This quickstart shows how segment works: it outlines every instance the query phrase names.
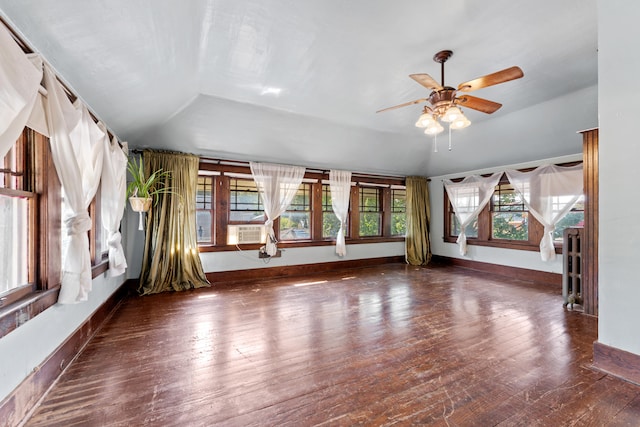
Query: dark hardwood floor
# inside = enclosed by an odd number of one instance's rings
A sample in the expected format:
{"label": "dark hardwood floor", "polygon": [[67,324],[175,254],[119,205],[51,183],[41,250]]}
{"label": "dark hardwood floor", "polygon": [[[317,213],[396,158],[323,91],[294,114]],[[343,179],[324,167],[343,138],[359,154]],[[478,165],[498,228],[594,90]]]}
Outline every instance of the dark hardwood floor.
{"label": "dark hardwood floor", "polygon": [[192,291],[127,299],[65,372],[25,425],[30,426],[341,426],[364,425],[519,426],[636,426],[640,425],[640,387],[590,369],[593,342],[597,333],[597,319],[563,308],[560,289],[453,267],[420,268],[396,264],[371,268],[336,271],[328,274],[214,287]]}

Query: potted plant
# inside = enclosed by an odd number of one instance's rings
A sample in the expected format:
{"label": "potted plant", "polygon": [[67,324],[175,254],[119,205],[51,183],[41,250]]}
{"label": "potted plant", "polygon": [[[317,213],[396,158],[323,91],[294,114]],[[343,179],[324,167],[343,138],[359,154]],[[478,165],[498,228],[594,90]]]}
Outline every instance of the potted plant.
{"label": "potted plant", "polygon": [[167,193],[172,190],[168,187],[164,187],[164,179],[170,175],[169,171],[164,171],[160,169],[151,173],[148,177],[145,175],[142,158],[137,159],[133,158],[129,160],[127,167],[132,179],[127,186],[127,196],[133,211],[139,212],[140,216],[139,229],[143,230],[143,225],[142,212],[148,212],[154,202],[154,197],[157,200],[156,196],[163,193]]}

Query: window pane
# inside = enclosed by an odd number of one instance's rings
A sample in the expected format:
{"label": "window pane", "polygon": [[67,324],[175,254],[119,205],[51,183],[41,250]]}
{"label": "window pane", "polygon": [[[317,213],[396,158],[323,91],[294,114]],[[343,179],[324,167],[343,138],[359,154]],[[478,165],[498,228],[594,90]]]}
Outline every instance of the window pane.
{"label": "window pane", "polygon": [[527,211],[527,209],[519,193],[517,193],[511,184],[499,184],[496,188],[492,196],[492,211],[497,212],[520,211],[520,212]]}
{"label": "window pane", "polygon": [[323,231],[322,238],[336,238],[340,227],[340,223],[338,219],[333,212],[323,212]]}
{"label": "window pane", "polygon": [[309,239],[311,238],[310,229],[310,212],[304,212],[288,211],[279,216],[280,226],[280,235],[279,233],[280,240],[290,240]]}
{"label": "window pane", "polygon": [[520,194],[516,192],[513,186],[509,183],[504,183],[497,186],[492,196],[491,207],[492,214],[491,235],[492,239],[498,239],[522,241],[528,241],[528,211]]}
{"label": "window pane", "polygon": [[391,218],[391,235],[397,236],[400,235],[405,235],[406,231],[406,213],[392,213]]}
{"label": "window pane", "polygon": [[332,211],[332,200],[331,196],[330,185],[326,184],[323,184],[322,189],[322,201],[323,211],[328,212],[328,211]]}
{"label": "window pane", "polygon": [[360,187],[360,212],[380,212],[380,189],[376,188]]}
{"label": "window pane", "polygon": [[553,236],[555,241],[563,241],[563,233],[566,228],[577,227],[584,227],[584,211],[571,211],[561,220],[560,220],[556,226]]}
{"label": "window pane", "polygon": [[381,211],[380,194],[380,188],[362,187],[359,190],[360,207],[359,205],[360,215],[359,235],[364,237],[377,236],[382,235],[381,226],[382,221],[381,220],[382,215]]}
{"label": "window pane", "polygon": [[311,184],[307,183],[302,183],[299,187],[287,210],[279,217],[280,227],[279,236],[280,240],[292,240],[311,239],[311,234],[310,220],[311,216],[311,204],[310,200],[311,190]]}
{"label": "window pane", "polygon": [[[478,238],[478,223],[476,218],[466,227],[465,231],[465,235],[469,238]],[[460,224],[454,214],[455,213],[450,213],[450,220],[452,225],[451,230],[451,236],[458,236],[460,233]]]}
{"label": "window pane", "polygon": [[212,195],[213,179],[212,177],[204,176],[198,176],[197,190],[196,195],[196,209],[211,209]]}
{"label": "window pane", "polygon": [[584,227],[584,196],[582,196],[576,203],[568,214],[563,218],[556,224],[556,228],[553,234],[553,240],[558,242],[562,242],[563,237],[565,228],[578,227]]}
{"label": "window pane", "polygon": [[528,212],[497,212],[492,214],[492,238],[497,239],[515,240],[528,241]]}
{"label": "window pane", "polygon": [[391,235],[397,236],[406,234],[406,189],[391,189],[392,204],[391,215]]}
{"label": "window pane", "polygon": [[378,212],[362,212],[360,215],[360,219],[359,236],[381,236],[381,214]]}
{"label": "window pane", "polygon": [[28,199],[11,197],[0,194],[0,237],[0,272],[0,295],[8,291],[24,284],[28,283],[28,209]]}
{"label": "window pane", "polygon": [[244,222],[246,223],[251,222],[256,222],[263,223],[266,221],[264,211],[230,211],[229,222]]}
{"label": "window pane", "polygon": [[230,204],[229,202],[230,213],[229,220],[232,222],[264,222],[265,218],[264,211],[257,187],[254,181],[241,179],[230,179]]}
{"label": "window pane", "polygon": [[212,242],[212,237],[211,226],[212,222],[211,211],[209,210],[196,210],[196,222],[197,238],[197,242]]}
{"label": "window pane", "polygon": [[[340,227],[340,222],[333,212],[330,185],[326,184],[323,184],[322,189],[322,197],[323,219],[322,238],[336,238]],[[345,237],[349,235],[348,218],[345,231]]]}

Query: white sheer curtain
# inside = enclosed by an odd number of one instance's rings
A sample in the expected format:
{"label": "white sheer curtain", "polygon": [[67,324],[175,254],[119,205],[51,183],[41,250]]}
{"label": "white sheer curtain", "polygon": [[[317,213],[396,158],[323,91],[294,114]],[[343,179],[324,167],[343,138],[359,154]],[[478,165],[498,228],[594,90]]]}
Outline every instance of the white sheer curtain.
{"label": "white sheer curtain", "polygon": [[351,177],[352,173],[350,171],[330,170],[329,178],[332,204],[333,211],[340,222],[340,226],[336,240],[336,254],[339,256],[346,256],[346,251],[345,237],[346,231],[346,226],[348,215],[351,185]]}
{"label": "white sheer curtain", "polygon": [[[124,143],[122,149],[114,136],[110,143],[108,138],[104,138],[104,156],[101,181],[101,210],[102,224],[107,233],[109,264],[109,275],[113,277],[123,274],[126,270],[127,264],[121,241],[121,234],[119,230],[126,203],[126,177],[128,157],[126,153],[128,144]],[[106,128],[99,122],[102,131],[107,134]]]}
{"label": "white sheer curtain", "polygon": [[4,25],[0,24],[0,159],[4,157],[16,141],[26,124],[30,116],[37,98],[42,76],[42,67],[38,68],[32,63],[15,42]]}
{"label": "white sheer curtain", "polygon": [[459,182],[454,182],[447,179],[443,180],[444,185],[453,208],[460,227],[460,230],[457,241],[461,255],[466,255],[467,247],[465,229],[474,220],[489,201],[502,175],[502,172],[497,172],[488,177],[484,177],[477,175],[468,176],[463,180]]}
{"label": "white sheer curtain", "polygon": [[66,231],[70,239],[69,245],[64,260],[61,289],[58,302],[63,303],[74,303],[87,300],[92,283],[89,244],[87,232],[91,227],[91,221],[87,209],[96,192],[100,179],[104,149],[103,140],[106,136],[93,121],[86,108],[79,101],[72,105],[50,67],[44,64],[45,86],[48,92],[46,108],[52,156],[56,170],[64,190],[66,202],[72,213],[65,221]]}
{"label": "white sheer curtain", "polygon": [[544,227],[544,234],[540,244],[541,260],[546,261],[551,261],[555,259],[555,250],[553,242],[553,234],[556,225],[571,209],[583,193],[583,168],[581,164],[575,166],[565,167],[553,165],[545,165],[528,172],[522,172],[514,170],[504,171],[516,191],[520,194],[529,211]]}
{"label": "white sheer curtain", "polygon": [[267,234],[266,253],[271,256],[277,254],[277,242],[273,228],[273,221],[281,215],[288,207],[296,193],[302,181],[305,171],[304,167],[264,163],[250,162],[250,167],[262,200],[267,219],[265,223]]}

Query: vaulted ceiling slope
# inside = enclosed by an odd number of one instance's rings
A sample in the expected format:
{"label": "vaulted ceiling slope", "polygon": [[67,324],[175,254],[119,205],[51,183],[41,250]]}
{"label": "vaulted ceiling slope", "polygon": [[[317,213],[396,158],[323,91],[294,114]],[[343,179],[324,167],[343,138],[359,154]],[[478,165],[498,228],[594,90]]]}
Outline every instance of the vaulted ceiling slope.
{"label": "vaulted ceiling slope", "polygon": [[[578,153],[581,148],[577,130],[597,126],[597,35],[596,0],[487,1],[459,0],[440,1],[336,0],[56,0],[0,0],[1,14],[121,139],[128,140],[131,146],[173,149],[214,157],[266,161],[369,172],[428,176]],[[407,77],[413,73],[427,73],[440,80],[440,66],[431,59],[442,48],[455,52],[446,65],[445,82],[451,86],[516,64],[524,69],[524,78],[473,93],[504,105],[492,116],[466,109],[472,126],[453,133],[453,151],[446,150],[447,134],[439,135],[439,153],[432,153],[433,140],[413,125],[421,111],[421,104],[377,114],[381,108],[428,96],[429,91]]]}

